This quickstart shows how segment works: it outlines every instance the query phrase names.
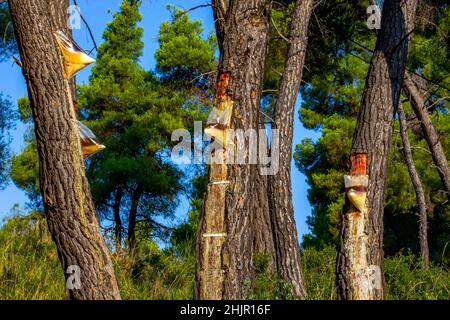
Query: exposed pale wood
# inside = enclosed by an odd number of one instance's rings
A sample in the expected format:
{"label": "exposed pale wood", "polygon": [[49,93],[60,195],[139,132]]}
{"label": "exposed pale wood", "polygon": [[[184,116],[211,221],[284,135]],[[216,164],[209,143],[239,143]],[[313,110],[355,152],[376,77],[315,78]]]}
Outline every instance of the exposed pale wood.
{"label": "exposed pale wood", "polygon": [[[225,215],[225,197],[228,184],[224,183],[222,184],[209,184],[205,197],[202,211],[201,224],[198,234],[197,243],[197,258],[196,291],[195,295],[197,299],[220,300],[223,296],[223,290],[224,272],[222,268],[222,248],[226,238]],[[218,182],[227,180],[227,168],[226,164],[212,164],[210,167],[210,181]],[[222,158],[226,155],[222,151]]]}

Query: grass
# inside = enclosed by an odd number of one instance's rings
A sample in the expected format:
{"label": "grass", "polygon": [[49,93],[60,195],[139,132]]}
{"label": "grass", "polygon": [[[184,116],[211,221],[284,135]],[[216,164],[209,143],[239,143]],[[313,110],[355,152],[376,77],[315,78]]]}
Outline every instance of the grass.
{"label": "grass", "polygon": [[[54,244],[48,233],[45,220],[37,216],[8,218],[0,229],[0,299],[16,299],[20,300],[37,299],[43,300],[52,299],[65,299],[64,278]],[[144,300],[156,300],[163,299],[184,300],[193,298],[195,267],[195,258],[190,245],[181,251],[173,248],[162,250],[151,240],[140,244],[138,253],[132,260],[126,255],[113,255],[116,274],[123,299]],[[420,299],[441,299],[448,300],[450,296],[450,272],[446,267],[432,264],[428,270],[424,269],[421,262],[412,253],[406,253],[385,259],[385,272],[387,288],[387,299],[393,300]],[[302,250],[302,263],[304,278],[309,300],[323,300],[336,299],[334,276],[336,250],[330,246],[321,250],[309,249]],[[268,259],[264,257],[255,257],[256,283],[248,299],[292,299],[289,285],[268,268]]]}

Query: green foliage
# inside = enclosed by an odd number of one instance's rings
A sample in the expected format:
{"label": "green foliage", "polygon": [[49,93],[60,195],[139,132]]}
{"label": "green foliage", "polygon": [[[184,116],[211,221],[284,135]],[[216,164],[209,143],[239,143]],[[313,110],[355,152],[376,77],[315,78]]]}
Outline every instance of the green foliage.
{"label": "green foliage", "polygon": [[[139,11],[140,1],[122,1],[120,11],[114,14],[111,22],[107,24],[107,27],[103,34],[104,40],[99,49],[99,53],[98,58],[104,62],[109,61],[104,55],[108,55],[119,60],[124,59],[129,59],[136,62],[142,54],[142,50],[144,46],[141,40],[143,36],[143,28],[138,26],[138,22],[142,20],[142,16]],[[100,60],[97,65],[99,69],[103,66]]]}
{"label": "green foliage", "polygon": [[[366,18],[366,10],[369,1],[345,0],[338,0],[330,2],[323,2],[315,8],[309,27],[308,49],[305,63],[306,67],[303,73],[303,80],[307,83],[317,81],[325,75],[333,74],[337,57],[352,48],[349,44],[349,40],[355,32],[367,33]],[[287,48],[287,44],[284,38],[288,38],[292,12],[295,2],[287,0],[274,2],[272,13],[273,20],[271,24],[269,48],[265,73],[264,89],[269,91],[264,95],[271,103],[277,94],[272,91],[277,90],[280,84],[281,74],[284,67]],[[273,27],[274,23],[277,28]]]}
{"label": "green foliage", "polygon": [[10,131],[14,126],[16,115],[13,110],[12,104],[0,91],[0,190],[4,187],[8,179],[8,159],[10,152],[9,147],[10,139],[11,141]]}
{"label": "green foliage", "polygon": [[[385,259],[385,276],[387,288],[387,294],[386,298],[390,300],[431,300],[438,299],[447,300],[450,295],[450,270],[442,265],[433,264],[427,269],[423,268],[421,261],[417,259],[413,253],[409,252],[406,254],[398,254],[392,257]],[[336,299],[335,280],[335,272],[336,250],[332,247],[326,247],[321,250],[309,248],[302,251],[302,264],[308,295],[307,299],[314,300],[325,300]]]}
{"label": "green foliage", "polygon": [[216,40],[215,36],[211,36],[205,41],[202,37],[203,28],[200,21],[190,21],[189,16],[178,9],[169,5],[167,10],[170,10],[172,17],[171,21],[161,23],[158,41],[160,45],[155,55],[157,62],[157,67],[158,73],[162,74],[163,78],[178,82],[186,80],[192,80],[207,72],[215,71],[215,60]]}
{"label": "green foliage", "polygon": [[445,267],[440,267],[434,264],[431,265],[428,270],[425,270],[421,261],[416,258],[411,252],[405,255],[399,254],[385,261],[385,275],[387,287],[387,299],[392,300],[448,300],[450,296],[450,270]]}
{"label": "green foliage", "polygon": [[214,85],[216,78],[216,57],[217,45],[215,35],[211,35],[206,39],[202,38],[203,29],[200,21],[192,21],[187,14],[172,6],[168,6],[171,16],[170,20],[161,24],[158,40],[159,46],[155,54],[156,62],[156,71],[158,78],[164,89],[164,95],[169,96],[176,95],[182,99],[183,124],[186,129],[193,130],[194,121],[205,121],[213,104],[214,92]]}
{"label": "green foliage", "polygon": [[39,184],[39,160],[38,158],[36,140],[32,139],[25,147],[19,155],[13,155],[11,159],[11,164],[10,175],[16,186],[24,191],[29,198],[32,204],[39,208],[41,207],[40,202],[41,202]]}
{"label": "green foliage", "polygon": [[[303,243],[305,247],[315,246],[321,248],[338,242],[340,215],[341,217],[344,199],[343,176],[349,171],[348,164],[356,120],[368,70],[368,62],[375,44],[375,35],[367,30],[365,25],[366,15],[358,14],[359,10],[356,6],[339,20],[340,16],[329,17],[316,12],[317,16],[323,21],[322,30],[342,28],[342,33],[324,33],[322,39],[311,38],[308,54],[310,63],[309,69],[321,68],[317,73],[307,72],[308,84],[301,87],[303,101],[299,116],[304,126],[309,129],[320,130],[322,134],[318,141],[304,140],[296,147],[294,156],[297,167],[306,175],[309,186],[308,198],[313,208],[312,215],[306,219],[312,233],[304,236]],[[430,84],[428,88],[432,93],[429,104],[437,102],[429,111],[438,130],[445,150],[449,150],[447,101],[438,99],[449,94],[442,86],[447,86],[448,55],[445,40],[448,35],[448,8],[430,1],[425,1],[422,5],[418,20],[424,24],[418,27],[414,36],[409,68],[431,79],[433,83],[439,82],[441,86]],[[404,248],[411,248],[415,253],[419,251],[417,208],[416,200],[403,155],[403,146],[396,124],[390,158],[386,192],[385,221],[385,251],[387,255],[392,255]],[[410,135],[416,167],[423,181],[430,208],[429,219],[429,238],[431,254],[435,260],[439,257],[449,236],[449,211],[442,185],[429,153],[427,144],[419,130],[415,129]],[[313,55],[317,51],[327,52],[327,60],[321,64]],[[354,18],[353,26],[340,25],[349,16]],[[412,113],[408,103],[403,103],[408,115]],[[323,47],[315,47],[321,42]],[[317,30],[313,23],[312,30]],[[337,5],[345,7],[346,3]]]}
{"label": "green foliage", "polygon": [[450,88],[450,78],[447,73],[450,68],[450,53],[448,49],[448,40],[450,36],[450,7],[442,3],[429,0],[430,1],[422,1],[419,11],[419,15],[416,25],[417,30],[415,34],[413,43],[410,50],[409,61],[409,68],[415,70],[419,70],[427,78],[433,82],[442,86],[435,88],[437,94],[444,96],[448,93],[448,88]]}
{"label": "green foliage", "polygon": [[[351,149],[352,138],[356,122],[355,119],[334,114],[328,117],[322,117],[321,123],[323,127],[321,136],[316,143],[308,139],[303,140],[301,144],[297,145],[295,150],[294,157],[296,164],[300,171],[307,176],[307,182],[311,187],[308,193],[308,199],[313,207],[313,214],[307,218],[307,222],[311,229],[312,234],[305,236],[303,240],[303,246],[309,246],[313,245],[319,247],[333,243],[338,239],[340,218],[342,211],[344,196],[343,177],[347,170],[349,154]],[[308,113],[315,113],[309,109]],[[301,111],[308,110],[302,108]]]}
{"label": "green foliage", "polygon": [[19,117],[21,121],[25,124],[32,125],[33,122],[32,111],[29,99],[26,97],[20,97],[17,102],[19,110]]}
{"label": "green foliage", "polygon": [[[270,30],[270,40],[268,46],[268,51],[269,53],[266,58],[266,65],[264,79],[264,90],[277,90],[280,84],[281,78],[281,73],[284,68],[285,61],[285,57],[287,50],[287,42],[280,36],[279,31],[284,37],[288,37],[291,20],[291,14],[293,10],[294,2],[289,3],[291,4],[274,4],[271,15],[273,20]],[[270,96],[274,95],[272,91],[268,91]],[[271,27],[275,24],[277,28]]]}
{"label": "green foliage", "polygon": [[[315,11],[316,17],[311,20],[309,43],[304,80],[308,83],[301,86],[302,105],[298,116],[307,129],[321,131],[321,137],[316,141],[305,139],[295,147],[294,158],[298,169],[305,174],[309,185],[308,199],[312,206],[312,215],[306,219],[312,233],[304,235],[303,242],[304,247],[314,246],[320,249],[338,241],[339,225],[344,198],[343,176],[348,170],[348,163],[357,114],[368,69],[368,65],[362,61],[370,60],[370,53],[363,47],[373,48],[375,44],[375,36],[369,32],[365,24],[367,3],[352,3],[345,0],[321,5]],[[355,43],[362,43],[364,47],[360,46]]]}
{"label": "green foliage", "polygon": [[18,50],[16,41],[15,40],[14,30],[11,19],[7,2],[2,2],[0,5],[0,33],[1,37],[0,40],[0,63],[5,61],[9,59],[12,55],[16,54]]}
{"label": "green foliage", "polygon": [[13,155],[10,160],[11,165],[9,173],[10,177],[17,187],[23,190],[29,198],[29,206],[33,209],[42,209],[42,203],[39,186],[39,160],[37,150],[37,144],[34,133],[32,113],[29,98],[23,97],[18,100],[19,114],[19,118],[23,123],[29,125],[24,135],[25,146],[22,150],[21,153]]}
{"label": "green foliage", "polygon": [[[87,161],[87,170],[97,210],[101,215],[103,227],[110,230],[114,204],[118,201],[125,234],[127,228],[131,204],[138,191],[137,246],[133,256],[114,250],[113,259],[122,297],[126,299],[192,299],[195,273],[195,244],[203,197],[207,184],[207,175],[201,171],[192,181],[168,160],[167,152],[173,144],[170,133],[179,128],[192,129],[193,121],[204,120],[213,102],[217,44],[214,35],[204,39],[201,22],[190,20],[189,16],[170,5],[171,19],[161,24],[155,71],[145,70],[140,63],[144,46],[139,1],[124,0],[119,11],[108,25],[88,84],[79,86],[79,117],[89,125],[108,148]],[[335,299],[335,266],[336,252],[332,244],[337,244],[344,197],[343,176],[347,172],[353,134],[368,67],[376,36],[365,27],[368,1],[339,1],[320,3],[311,21],[309,45],[304,76],[307,83],[300,88],[303,100],[299,116],[306,128],[320,131],[322,135],[316,142],[306,138],[296,147],[294,156],[297,167],[306,175],[310,189],[307,196],[314,210],[307,221],[311,232],[303,238],[302,265],[309,299]],[[426,271],[412,253],[418,250],[417,233],[416,200],[404,161],[401,141],[396,123],[386,191],[385,224],[385,265],[388,299],[449,299],[449,250],[445,250],[450,236],[450,211],[442,185],[422,135],[413,129],[410,133],[416,167],[425,185],[427,201],[432,209],[429,214],[429,240],[433,262]],[[49,236],[45,222],[39,214],[9,218],[0,229],[0,299],[64,299],[64,279],[54,245]],[[450,9],[429,0],[423,2],[408,66],[440,85],[430,86],[432,104],[440,97],[449,95],[450,80],[447,76],[450,61],[447,46],[450,29]],[[10,175],[15,184],[27,193],[34,211],[42,211],[39,190],[39,169],[29,101],[25,97],[18,102],[20,120],[30,126],[25,135],[26,147],[11,159]],[[273,20],[278,29],[272,28],[264,87],[264,106],[270,108],[275,100],[287,47],[279,32],[288,37],[293,1],[283,0],[274,5]],[[253,260],[256,274],[255,284],[242,284],[251,287],[249,299],[293,299],[290,286],[270,267],[268,256],[256,256]],[[8,134],[14,118],[11,103],[0,94],[0,187],[6,181]],[[450,125],[447,100],[443,100],[430,107],[434,123],[440,134],[445,150],[450,150]],[[189,218],[177,227],[169,229],[157,222],[157,218],[172,219],[181,190],[191,194]],[[0,5],[0,30],[5,30],[5,41],[0,44],[0,62],[17,50],[6,4]],[[162,250],[155,241],[156,234],[171,242]],[[405,102],[405,109],[411,115],[410,106]]]}
{"label": "green foliage", "polygon": [[[149,72],[143,69],[139,63],[142,52],[142,29],[137,25],[140,20],[139,5],[123,1],[120,12],[116,13],[104,33],[104,42],[100,45],[97,64],[93,69],[88,85],[79,86],[79,99],[80,113],[105,144],[107,148],[90,162],[88,172],[97,209],[106,220],[112,217],[112,204],[117,200],[116,196],[120,190],[124,193],[120,206],[120,214],[126,226],[133,196],[140,190],[141,194],[138,198],[138,221],[141,228],[146,226],[161,234],[165,232],[155,220],[156,215],[171,218],[178,203],[177,196],[183,187],[181,183],[182,173],[167,158],[168,149],[173,145],[171,134],[176,129],[193,126],[193,120],[201,120],[206,116],[199,106],[203,103],[197,97],[193,89],[208,90],[196,83],[191,84],[188,80],[180,87],[179,69],[189,73],[189,80],[214,67],[214,47],[212,39],[206,40],[201,38],[202,29],[200,22],[190,20],[188,16],[175,17],[177,10],[173,9],[171,21],[162,23],[159,38],[160,47],[156,53],[157,72]],[[202,86],[209,84],[203,81]]]}
{"label": "green foliage", "polygon": [[65,299],[64,286],[65,282],[55,245],[48,234],[46,221],[39,214],[34,214],[30,216],[15,216],[6,220],[0,231],[0,299],[22,300],[35,299]]}
{"label": "green foliage", "polygon": [[255,281],[248,299],[253,300],[292,300],[296,298],[292,293],[292,285],[283,279],[277,273],[274,269],[270,267],[270,258],[266,255],[258,254],[253,257],[253,262],[255,273]]}
{"label": "green foliage", "polygon": [[177,255],[184,257],[196,257],[196,247],[197,233],[200,221],[203,200],[203,196],[206,191],[208,183],[208,176],[204,173],[197,176],[192,179],[192,186],[190,204],[191,208],[188,214],[188,219],[176,227],[171,234],[171,242],[172,248]]}
{"label": "green foliage", "polygon": [[[0,299],[18,299],[22,300],[35,299],[41,300],[56,299],[65,299],[65,281],[58,258],[55,246],[49,235],[45,219],[40,214],[34,214],[30,216],[15,216],[7,219],[0,229]],[[132,259],[125,255],[114,255],[113,260],[121,294],[123,299],[140,299],[144,300],[155,299],[192,299],[195,268],[195,257],[179,259],[170,249],[162,250],[153,242],[149,240],[139,244],[136,257]]]}
{"label": "green foliage", "polygon": [[[39,213],[28,216],[15,216],[6,220],[0,230],[0,299],[65,299],[64,285],[65,281],[58,258],[55,246],[49,235],[44,218]],[[190,253],[181,256],[174,248],[160,249],[155,242],[148,239],[139,243],[136,254],[133,259],[126,255],[113,255],[113,261],[121,293],[123,299],[143,300],[156,299],[192,299],[195,274],[195,256]],[[432,264],[428,270],[422,268],[421,263],[411,253],[385,259],[385,272],[388,299],[448,299],[449,295],[450,271],[443,266]],[[321,250],[310,248],[302,250],[302,267],[309,300],[323,300],[336,299],[334,274],[335,268],[336,250],[332,247],[326,247]],[[289,293],[289,286],[270,270],[267,257],[258,256],[253,260],[257,275],[256,282],[249,299],[294,299]]]}
{"label": "green foliage", "polygon": [[188,300],[193,299],[195,274],[195,255],[179,257],[172,248],[160,250],[154,242],[148,240],[139,243],[136,256],[132,259],[127,256],[115,256],[114,258],[116,275],[118,279],[121,294],[123,299],[142,300]]}
{"label": "green foliage", "polygon": [[[99,45],[97,63],[93,68],[88,84],[78,86],[78,105],[79,117],[92,129],[107,148],[87,161],[87,171],[96,208],[102,219],[102,226],[112,231],[113,205],[118,200],[124,235],[127,231],[133,196],[138,200],[137,233],[139,240],[146,241],[148,237],[160,236],[165,238],[170,234],[169,229],[156,221],[158,216],[170,220],[178,204],[178,196],[182,189],[188,190],[190,184],[179,169],[172,164],[167,156],[172,145],[171,134],[176,128],[193,128],[193,121],[204,121],[212,101],[212,90],[209,77],[202,77],[201,73],[215,69],[215,38],[212,36],[205,40],[201,36],[203,30],[200,21],[191,21],[188,15],[177,16],[178,10],[172,8],[172,19],[161,24],[160,45],[156,57],[158,67],[156,72],[146,70],[139,64],[144,45],[142,41],[143,29],[139,25],[141,18],[139,10],[140,2],[124,1],[104,32],[104,42]],[[26,192],[30,200],[30,208],[43,209],[39,189],[39,163],[33,129],[31,110],[28,98],[18,100],[20,120],[30,126],[25,135],[25,147],[21,153],[12,157],[10,175],[17,186]],[[200,215],[199,206],[201,197],[197,197],[188,222],[178,228],[172,240],[185,246],[193,244],[197,221]],[[185,70],[190,75],[180,83],[177,70]],[[183,53],[178,59],[173,59],[170,48]]]}
{"label": "green foliage", "polygon": [[[82,114],[87,114],[87,118],[98,120],[106,113],[105,126],[109,121],[112,127],[117,113],[125,113],[116,125],[117,127],[128,120],[132,113],[130,109],[138,110],[142,113],[148,110],[153,101],[152,88],[152,75],[141,67],[138,61],[142,54],[142,50],[144,45],[141,39],[143,32],[142,28],[137,25],[141,18],[138,4],[133,5],[128,1],[123,1],[120,12],[114,14],[114,19],[108,24],[104,34],[104,42],[99,46],[97,62],[92,70],[89,85],[79,86],[79,104],[81,108]],[[109,130],[121,129],[113,127]]]}
{"label": "green foliage", "polygon": [[302,250],[302,263],[303,273],[307,294],[307,300],[333,300],[337,298],[335,286],[335,275],[336,251],[334,247],[330,246],[325,246],[323,249],[319,250],[312,248],[306,248]]}

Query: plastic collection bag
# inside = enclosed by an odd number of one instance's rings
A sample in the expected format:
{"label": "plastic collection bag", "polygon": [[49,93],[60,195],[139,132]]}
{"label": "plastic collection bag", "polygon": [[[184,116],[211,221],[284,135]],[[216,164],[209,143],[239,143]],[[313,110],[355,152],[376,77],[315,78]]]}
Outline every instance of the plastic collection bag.
{"label": "plastic collection bag", "polygon": [[61,53],[63,57],[64,64],[65,74],[66,79],[70,79],[78,72],[90,64],[95,62],[95,60],[85,53],[74,41],[70,39],[61,31],[58,31],[54,33],[57,42],[60,48]]}
{"label": "plastic collection bag", "polygon": [[[70,79],[78,72],[95,61],[95,60],[85,53],[73,40],[68,38],[62,31],[56,31],[54,35],[59,46],[63,60],[64,66],[64,71],[66,79]],[[105,146],[100,143],[94,133],[86,126],[77,120],[82,150],[84,159],[85,159],[106,148]]]}
{"label": "plastic collection bag", "polygon": [[217,85],[217,93],[216,97],[217,101],[217,107],[213,108],[208,118],[205,130],[205,133],[215,139],[215,141],[222,145],[225,149],[227,142],[227,129],[229,129],[231,125],[231,121],[233,112],[233,101],[228,94],[228,88],[231,78],[231,72],[220,72],[219,79]]}
{"label": "plastic collection bag", "polygon": [[365,210],[366,204],[367,194],[367,190],[369,179],[370,178],[366,175],[350,176],[346,175],[344,177],[346,193],[348,198],[358,211],[361,212]]}
{"label": "plastic collection bag", "polygon": [[81,145],[83,153],[83,157],[86,159],[98,152],[106,148],[105,146],[100,143],[95,135],[89,128],[79,121],[77,121],[77,123],[79,130]]}
{"label": "plastic collection bag", "polygon": [[208,118],[205,130],[205,133],[212,137],[219,143],[224,146],[226,145],[226,130],[230,127],[231,123],[231,119],[233,111],[233,102],[230,100],[219,103],[217,108],[213,108]]}

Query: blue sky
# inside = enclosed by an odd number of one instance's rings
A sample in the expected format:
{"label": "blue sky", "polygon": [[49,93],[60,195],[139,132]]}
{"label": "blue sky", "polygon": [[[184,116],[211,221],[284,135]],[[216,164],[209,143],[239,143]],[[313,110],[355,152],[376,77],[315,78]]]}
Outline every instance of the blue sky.
{"label": "blue sky", "polygon": [[[143,15],[144,39],[145,44],[144,53],[141,63],[146,69],[153,69],[155,65],[154,54],[158,46],[157,37],[160,23],[169,19],[170,15],[166,7],[169,4],[186,9],[205,4],[206,0],[143,0],[141,11]],[[112,14],[119,9],[121,0],[77,0],[83,15],[89,23],[98,45],[102,40],[102,33],[108,23],[112,18]],[[299,235],[307,233],[306,218],[312,211],[307,199],[307,185],[304,177],[295,167],[292,162],[293,199],[295,213]],[[27,94],[25,82],[19,67],[10,61],[0,64],[0,90],[14,101]],[[0,192],[0,218],[7,216],[10,210],[16,203],[22,206],[26,203],[27,199],[23,192],[10,183],[6,189]],[[197,20],[201,20],[205,31],[205,35],[214,32],[214,23],[211,8],[205,7],[190,12],[190,17]],[[315,139],[319,138],[319,133],[304,129],[298,118],[298,109],[301,101],[297,102],[294,130],[294,145],[299,143],[303,138],[308,137]],[[17,123],[13,136],[12,146],[13,152],[18,153],[23,147],[23,135],[26,127],[21,123]],[[90,50],[93,46],[86,29],[82,26],[82,30],[74,30],[74,36],[79,44],[86,50]],[[181,203],[177,211],[177,216],[181,219],[185,218],[189,207],[186,199],[182,199]],[[90,74],[90,67],[77,74],[78,83],[87,82]]]}

